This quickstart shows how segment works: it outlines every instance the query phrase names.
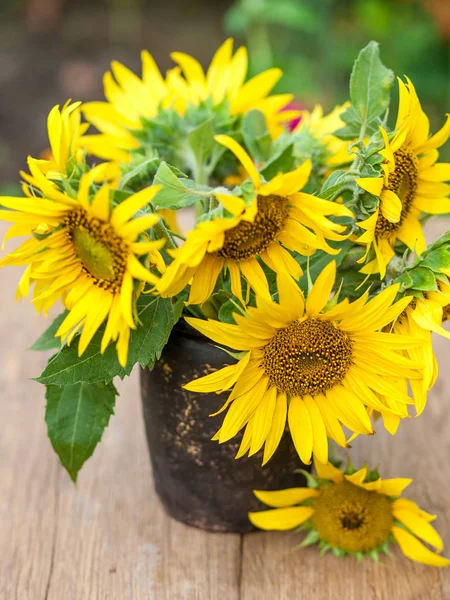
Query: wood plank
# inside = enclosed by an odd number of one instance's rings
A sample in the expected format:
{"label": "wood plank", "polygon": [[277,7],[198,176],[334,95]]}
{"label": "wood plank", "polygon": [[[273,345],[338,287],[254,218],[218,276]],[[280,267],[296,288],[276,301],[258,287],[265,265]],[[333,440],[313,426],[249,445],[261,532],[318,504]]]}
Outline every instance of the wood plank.
{"label": "wood plank", "polygon": [[205,599],[222,592],[232,599],[238,598],[238,584],[240,540],[238,535],[226,536],[204,532],[173,521],[166,516],[153,490],[149,460],[145,439],[139,397],[137,373],[120,387],[121,395],[118,399],[117,414],[113,419],[101,445],[81,473],[77,490],[63,473],[59,482],[59,514],[55,553],[56,557],[49,591],[48,600],[105,600],[113,598],[140,600]]}
{"label": "wood plank", "polygon": [[57,487],[58,469],[46,436],[46,429],[44,421],[44,402],[41,385],[26,379],[38,375],[45,362],[45,356],[24,351],[32,342],[39,329],[38,318],[30,305],[16,306],[14,302],[14,291],[20,274],[18,270],[3,269],[0,288],[1,310],[0,317],[0,343],[2,362],[0,373],[0,423],[0,532],[0,599],[5,600],[38,600],[45,598],[52,566],[54,538],[57,524]]}
{"label": "wood plank", "polygon": [[[440,570],[414,563],[403,557],[397,548],[392,558],[385,557],[381,568],[369,560],[360,565],[351,556],[339,561],[329,554],[320,560],[316,548],[293,551],[293,547],[303,539],[301,535],[258,532],[245,536],[243,549],[241,600],[258,600],[265,597],[274,600],[284,600],[288,598],[340,600],[391,600],[448,600],[450,596],[450,569]],[[427,408],[419,418],[403,421],[395,438],[385,431],[380,423],[376,436],[361,436],[353,442],[351,457],[355,465],[362,465],[366,460],[373,467],[379,463],[383,477],[414,477],[414,482],[405,494],[416,500],[424,509],[439,515],[435,525],[445,541],[446,556],[450,556],[450,440],[448,433],[450,426],[450,407],[449,400],[450,372],[448,368],[448,341],[436,336],[435,347],[441,370],[437,384],[430,394]],[[429,231],[430,239],[450,228],[448,219],[435,221]]]}

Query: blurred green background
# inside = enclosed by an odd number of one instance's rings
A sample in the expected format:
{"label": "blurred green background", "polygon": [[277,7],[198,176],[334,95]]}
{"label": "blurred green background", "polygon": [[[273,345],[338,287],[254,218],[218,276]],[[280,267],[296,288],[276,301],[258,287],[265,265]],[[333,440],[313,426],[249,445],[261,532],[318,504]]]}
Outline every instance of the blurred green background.
{"label": "blurred green background", "polygon": [[277,90],[294,92],[301,105],[309,109],[319,102],[328,110],[346,99],[349,73],[358,51],[372,38],[380,42],[383,61],[399,75],[408,74],[413,81],[435,129],[443,123],[444,114],[450,107],[449,49],[450,33],[450,3],[446,0],[236,0],[153,1],[147,0],[0,0],[0,180],[3,184],[17,180],[17,171],[24,167],[27,154],[38,155],[46,146],[46,116],[52,106],[69,98],[85,100],[102,98],[102,75],[113,58],[140,72],[139,50],[145,47],[153,54],[163,71],[171,65],[169,53],[175,49],[194,54],[205,66],[227,34],[249,45],[252,73],[273,66],[280,66],[286,73]]}

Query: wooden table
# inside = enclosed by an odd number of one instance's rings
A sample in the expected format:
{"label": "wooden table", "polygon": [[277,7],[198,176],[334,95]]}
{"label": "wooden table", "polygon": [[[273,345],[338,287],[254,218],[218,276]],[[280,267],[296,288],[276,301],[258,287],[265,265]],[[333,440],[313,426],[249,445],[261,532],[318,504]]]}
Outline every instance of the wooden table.
{"label": "wooden table", "polygon": [[[15,307],[13,297],[20,270],[8,268],[1,271],[0,339],[2,366],[0,373],[0,600],[154,600],[262,600],[450,600],[450,570],[440,570],[412,563],[395,550],[391,558],[385,557],[381,567],[368,560],[361,564],[350,558],[339,560],[330,555],[320,558],[315,548],[291,551],[299,539],[292,535],[260,532],[242,536],[208,533],[180,524],[166,516],[154,492],[139,399],[137,372],[120,386],[121,397],[103,441],[81,473],[76,488],[59,465],[46,436],[44,417],[44,387],[28,379],[39,374],[47,357],[25,350],[46,325],[27,303]],[[381,464],[383,476],[404,476],[416,479],[409,492],[426,510],[438,513],[437,528],[444,537],[448,557],[450,550],[450,399],[449,343],[442,339],[435,339],[441,374],[422,417],[403,422],[395,439],[384,431],[380,423],[376,437],[361,436],[354,444],[351,457],[356,465],[367,459],[371,465]],[[431,232],[432,236],[449,228],[449,221],[439,220]]]}

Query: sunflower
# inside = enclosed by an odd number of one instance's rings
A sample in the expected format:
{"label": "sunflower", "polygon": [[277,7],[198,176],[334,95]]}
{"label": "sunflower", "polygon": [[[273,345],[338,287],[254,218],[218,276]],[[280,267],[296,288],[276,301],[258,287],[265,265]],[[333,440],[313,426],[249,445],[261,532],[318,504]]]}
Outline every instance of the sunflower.
{"label": "sunflower", "polygon": [[327,462],[328,453],[327,436],[345,448],[346,441],[341,424],[358,434],[374,434],[369,414],[373,410],[380,411],[388,428],[391,421],[408,416],[407,404],[411,402],[407,390],[407,381],[422,378],[422,365],[403,355],[401,351],[420,342],[409,337],[380,331],[389,323],[395,320],[408,305],[411,298],[407,297],[393,303],[399,289],[397,284],[387,288],[369,301],[367,292],[352,304],[345,299],[331,308],[327,304],[335,282],[336,266],[333,260],[320,273],[306,299],[292,279],[280,273],[277,278],[279,298],[278,304],[266,298],[257,297],[257,308],[249,307],[244,315],[234,315],[235,324],[188,318],[187,322],[211,340],[243,353],[239,362],[187,384],[185,389],[196,392],[221,392],[234,388],[221,410],[229,409],[216,438],[221,443],[228,441],[246,426],[238,457],[249,451],[251,456],[264,446],[264,464],[268,461],[277,447],[288,419],[289,429],[300,458],[305,463],[309,463],[313,452],[321,462]]}
{"label": "sunflower", "polygon": [[293,131],[294,134],[305,134],[311,137],[319,146],[315,152],[323,159],[324,166],[333,167],[351,162],[353,158],[349,154],[348,150],[349,142],[341,140],[333,134],[345,125],[341,118],[342,113],[348,108],[349,102],[335,107],[328,115],[324,116],[322,106],[316,105],[312,112],[306,111],[301,111],[301,120]]}
{"label": "sunflower", "polygon": [[176,52],[171,55],[178,66],[170,70],[164,78],[148,51],[142,51],[142,79],[137,76],[123,65],[115,61],[111,64],[112,72],[107,72],[104,77],[104,91],[107,102],[91,102],[84,105],[83,112],[88,121],[100,131],[100,135],[85,136],[84,143],[90,152],[102,158],[129,162],[131,150],[139,147],[140,143],[131,132],[144,129],[142,119],[151,119],[157,116],[158,110],[172,108],[182,117],[189,107],[207,103],[213,107],[227,103],[231,116],[243,115],[254,108],[264,112],[270,132],[276,137],[283,132],[283,123],[292,119],[292,111],[280,112],[292,99],[292,94],[285,94],[270,96],[270,92],[283,74],[279,68],[270,69],[245,82],[248,68],[247,50],[241,46],[233,56],[233,41],[229,38],[216,52],[206,73],[196,59],[184,53]]}
{"label": "sunflower", "polygon": [[211,295],[219,275],[226,266],[230,274],[232,293],[242,300],[241,274],[257,294],[268,297],[269,289],[266,277],[258,259],[262,260],[269,268],[278,273],[286,271],[298,280],[303,271],[289,251],[309,256],[318,249],[334,254],[340,252],[327,244],[326,239],[340,241],[346,238],[342,233],[346,228],[329,220],[328,215],[352,217],[351,211],[342,205],[332,203],[300,191],[307,182],[311,169],[311,161],[306,162],[290,173],[278,175],[266,184],[262,183],[261,177],[248,154],[237,142],[228,136],[220,135],[214,139],[232,151],[240,161],[252,180],[255,196],[248,207],[242,198],[224,194],[216,194],[217,198],[232,216],[228,218],[215,218],[210,221],[200,222],[190,234],[185,244],[174,252],[174,260],[158,283],[157,289],[162,296],[172,296],[178,294],[192,278],[189,300],[190,304],[201,304]]}
{"label": "sunflower", "polygon": [[[353,468],[343,472],[331,464],[321,464],[315,460],[317,477],[308,476],[311,487],[286,489],[279,491],[253,491],[259,500],[274,509],[249,513],[249,518],[253,525],[263,530],[291,530],[299,528],[308,530],[308,534],[300,547],[318,543],[323,553],[331,549],[336,556],[355,555],[359,560],[366,556],[378,560],[379,551],[388,552],[389,542],[396,542],[405,556],[414,561],[438,567],[450,566],[450,560],[438,554],[443,550],[443,541],[430,523],[437,517],[424,511],[413,501],[400,497],[404,490],[413,480],[405,478],[382,479],[376,471],[369,471],[366,466],[356,472]],[[437,553],[425,546],[422,541],[436,549]]]}
{"label": "sunflower", "polygon": [[379,208],[368,218],[358,224],[364,231],[357,241],[366,246],[366,252],[361,262],[365,261],[372,247],[376,256],[360,270],[365,274],[379,273],[382,279],[385,275],[387,266],[394,254],[394,246],[397,240],[403,243],[412,251],[421,254],[427,246],[419,217],[423,214],[442,214],[450,212],[450,200],[446,197],[450,190],[450,186],[444,182],[450,179],[450,163],[436,163],[439,156],[438,148],[446,142],[450,134],[450,114],[442,128],[429,138],[429,121],[422,108],[413,85],[409,79],[406,84],[399,80],[399,107],[395,131],[391,139],[383,128],[380,128],[384,141],[384,149],[379,152],[385,159],[382,165],[383,175],[377,178],[361,178],[356,181],[361,188],[380,198]]}
{"label": "sunflower", "polygon": [[68,343],[81,330],[78,348],[79,355],[83,354],[98,329],[107,320],[101,343],[102,354],[112,339],[117,342],[118,359],[122,366],[126,365],[130,330],[136,328],[136,318],[133,312],[134,301],[138,290],[134,281],[154,283],[158,280],[137,257],[147,257],[161,269],[163,263],[158,251],[162,244],[161,240],[149,241],[144,233],[158,221],[159,216],[152,214],[134,218],[137,211],[147,205],[158,191],[158,187],[149,187],[130,197],[111,210],[111,189],[107,184],[100,187],[92,199],[90,191],[93,180],[99,175],[99,171],[92,170],[81,178],[78,194],[73,197],[61,192],[52,182],[47,180],[33,159],[29,159],[30,175],[22,174],[29,184],[42,191],[42,197],[29,196],[25,198],[0,197],[0,205],[8,210],[0,210],[0,218],[14,223],[7,237],[30,235],[28,239],[14,251],[0,261],[0,265],[28,265],[19,284],[18,296],[28,296],[30,288],[34,283],[33,301],[38,311],[46,311],[61,298],[69,312],[55,334]]}

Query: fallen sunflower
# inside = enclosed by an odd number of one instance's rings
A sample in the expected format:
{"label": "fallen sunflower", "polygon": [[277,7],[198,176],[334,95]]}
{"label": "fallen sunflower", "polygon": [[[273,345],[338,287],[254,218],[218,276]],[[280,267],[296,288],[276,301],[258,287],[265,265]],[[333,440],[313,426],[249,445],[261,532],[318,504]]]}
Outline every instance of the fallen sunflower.
{"label": "fallen sunflower", "polygon": [[384,128],[380,128],[384,141],[384,149],[379,152],[386,159],[382,165],[383,176],[376,178],[360,178],[357,182],[361,188],[380,198],[379,208],[367,219],[357,224],[365,231],[356,241],[366,246],[366,253],[359,262],[365,262],[372,246],[375,252],[375,258],[363,266],[361,272],[368,274],[379,273],[382,279],[385,275],[387,266],[394,254],[394,245],[397,240],[403,243],[411,250],[420,255],[427,246],[419,218],[423,213],[432,214],[442,214],[450,212],[450,201],[447,197],[450,190],[450,186],[444,182],[450,179],[450,163],[436,163],[439,156],[438,148],[446,142],[450,134],[450,114],[442,128],[429,138],[429,120],[422,108],[413,85],[409,79],[406,84],[399,80],[399,107],[394,137],[390,140]]}
{"label": "fallen sunflower", "polygon": [[313,452],[320,462],[327,462],[328,452],[327,435],[345,448],[346,440],[341,424],[357,434],[374,434],[369,414],[373,409],[381,412],[388,427],[391,418],[408,417],[407,404],[411,402],[407,392],[407,381],[422,378],[422,365],[403,355],[402,351],[421,342],[408,337],[379,331],[399,316],[411,300],[407,297],[393,303],[399,288],[398,284],[388,287],[369,301],[367,292],[353,303],[344,300],[328,310],[327,304],[335,281],[336,267],[334,261],[329,263],[317,278],[305,302],[301,291],[289,276],[278,274],[279,304],[267,298],[257,297],[257,308],[248,307],[244,315],[234,314],[235,324],[187,318],[188,323],[213,341],[243,353],[239,362],[187,384],[184,388],[196,392],[221,392],[234,388],[220,412],[228,408],[223,424],[215,437],[220,443],[226,442],[246,426],[238,457],[248,452],[252,456],[264,446],[264,464],[270,459],[278,445],[288,420],[290,432],[301,460],[309,464]]}
{"label": "fallen sunflower", "polygon": [[360,560],[366,556],[378,561],[379,551],[388,553],[389,542],[396,542],[405,556],[417,562],[438,567],[450,566],[450,560],[429,549],[422,541],[440,552],[444,549],[442,539],[430,523],[436,517],[425,512],[413,501],[400,497],[404,490],[413,480],[404,478],[382,479],[376,471],[369,471],[366,466],[359,470],[342,471],[330,464],[315,462],[317,477],[307,477],[313,487],[288,489],[277,491],[254,491],[259,500],[274,509],[249,513],[250,522],[258,528],[266,530],[309,530],[300,547],[318,543],[323,553],[330,550],[337,556],[354,555]]}
{"label": "fallen sunflower", "polygon": [[107,321],[101,344],[102,354],[112,339],[116,342],[120,365],[126,366],[130,330],[136,328],[136,318],[132,311],[138,290],[134,281],[154,283],[158,280],[137,258],[146,256],[148,261],[162,269],[164,264],[159,252],[163,241],[148,241],[146,231],[160,219],[154,214],[134,218],[137,211],[147,205],[158,191],[159,187],[151,187],[131,196],[111,210],[111,188],[107,185],[100,187],[92,199],[90,192],[92,181],[100,172],[93,170],[82,177],[77,197],[71,197],[59,191],[56,186],[45,178],[33,159],[28,159],[31,175],[21,174],[34,188],[42,191],[42,197],[29,196],[25,198],[0,197],[0,205],[8,210],[0,210],[0,219],[14,222],[7,237],[27,235],[31,236],[14,251],[0,261],[0,265],[28,265],[18,287],[18,297],[29,295],[30,286],[34,284],[33,301],[38,311],[46,311],[61,298],[69,312],[55,334],[68,342],[82,329],[77,352],[82,354],[103,322]]}
{"label": "fallen sunflower", "polygon": [[289,251],[309,256],[319,249],[332,254],[340,252],[327,244],[326,239],[341,241],[345,239],[345,226],[335,223],[328,219],[329,215],[352,217],[352,212],[343,205],[333,203],[299,191],[306,185],[311,169],[311,161],[306,162],[290,173],[278,175],[266,184],[262,183],[261,177],[250,157],[236,141],[226,135],[219,135],[216,140],[231,150],[240,161],[252,180],[255,196],[249,207],[241,197],[216,193],[217,198],[231,215],[231,218],[217,218],[199,223],[181,247],[173,252],[174,259],[157,285],[158,292],[164,297],[177,295],[192,279],[189,303],[200,304],[207,300],[213,291],[218,277],[225,266],[230,272],[232,293],[242,300],[241,274],[257,294],[269,298],[269,288],[265,274],[258,260],[262,260],[274,272],[287,272],[298,280],[303,270]]}
{"label": "fallen sunflower", "polygon": [[198,106],[204,102],[214,107],[227,102],[231,116],[243,115],[254,108],[264,112],[269,130],[274,138],[283,132],[283,123],[292,119],[293,111],[280,111],[292,100],[293,94],[285,94],[270,96],[270,92],[283,74],[279,68],[270,69],[245,82],[248,68],[247,50],[241,46],[233,56],[233,40],[228,39],[216,52],[206,73],[196,59],[184,53],[176,52],[171,55],[178,66],[170,70],[164,78],[151,55],[146,51],[142,51],[142,79],[117,61],[112,62],[112,72],[107,72],[104,77],[104,91],[107,102],[87,102],[83,107],[84,114],[88,121],[100,131],[100,135],[85,136],[84,142],[91,153],[108,160],[120,160],[127,163],[130,159],[129,151],[141,145],[131,132],[143,129],[142,119],[156,118],[159,109],[173,108],[182,117],[189,106]]}

